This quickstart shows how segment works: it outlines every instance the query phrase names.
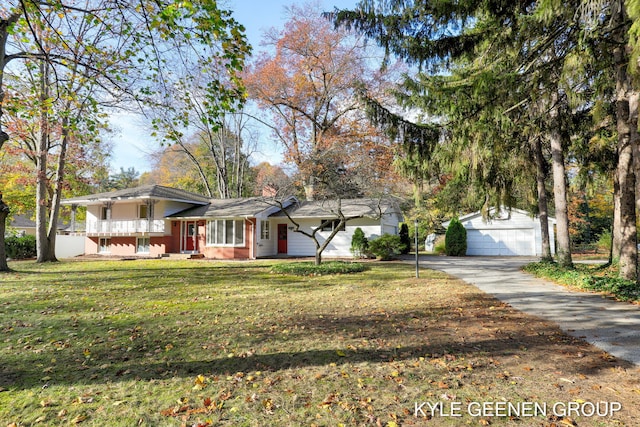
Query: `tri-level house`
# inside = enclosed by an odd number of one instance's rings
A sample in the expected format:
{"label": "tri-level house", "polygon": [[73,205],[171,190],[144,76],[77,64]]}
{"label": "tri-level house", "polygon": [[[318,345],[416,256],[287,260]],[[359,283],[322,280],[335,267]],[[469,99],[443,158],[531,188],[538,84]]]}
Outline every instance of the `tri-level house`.
{"label": "tri-level house", "polygon": [[62,203],[73,207],[86,206],[86,234],[85,253],[121,256],[149,256],[154,257],[175,253],[197,254],[213,259],[252,259],[279,255],[298,256],[314,256],[315,244],[311,239],[295,231],[295,223],[303,230],[310,232],[322,226],[318,233],[320,240],[327,237],[338,223],[337,205],[344,217],[349,219],[323,252],[326,257],[350,257],[351,236],[357,227],[361,227],[368,237],[376,237],[385,233],[396,234],[402,217],[396,205],[387,201],[368,199],[357,199],[334,201],[299,201],[293,196],[276,201],[268,197],[255,197],[231,199],[213,199],[179,189],[157,185],[149,185],[140,187],[65,199]]}

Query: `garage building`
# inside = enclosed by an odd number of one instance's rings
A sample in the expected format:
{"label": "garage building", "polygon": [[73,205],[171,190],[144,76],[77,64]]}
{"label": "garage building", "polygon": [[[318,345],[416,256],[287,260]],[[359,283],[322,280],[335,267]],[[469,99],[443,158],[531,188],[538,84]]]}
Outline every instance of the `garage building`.
{"label": "garage building", "polygon": [[[521,210],[503,208],[498,212],[494,209],[490,212],[489,219],[484,219],[480,211],[458,218],[467,232],[467,255],[484,256],[542,256],[542,242],[540,222],[539,218]],[[554,234],[555,219],[549,218],[549,229],[552,254],[555,253]],[[443,226],[448,228],[449,222],[444,222]]]}

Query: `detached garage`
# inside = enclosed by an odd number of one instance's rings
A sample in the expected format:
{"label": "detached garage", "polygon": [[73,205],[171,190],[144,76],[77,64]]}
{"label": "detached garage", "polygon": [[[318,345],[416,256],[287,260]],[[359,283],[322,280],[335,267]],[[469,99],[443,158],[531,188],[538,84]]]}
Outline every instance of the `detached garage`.
{"label": "detached garage", "polygon": [[[489,220],[484,220],[480,212],[473,213],[459,218],[467,233],[467,255],[484,256],[542,256],[542,242],[540,222],[538,217],[533,217],[525,211],[514,209],[503,209],[499,212],[492,210]],[[554,229],[555,219],[549,218],[549,225],[550,240],[552,253],[555,253],[554,240]],[[450,222],[441,224],[446,228]]]}

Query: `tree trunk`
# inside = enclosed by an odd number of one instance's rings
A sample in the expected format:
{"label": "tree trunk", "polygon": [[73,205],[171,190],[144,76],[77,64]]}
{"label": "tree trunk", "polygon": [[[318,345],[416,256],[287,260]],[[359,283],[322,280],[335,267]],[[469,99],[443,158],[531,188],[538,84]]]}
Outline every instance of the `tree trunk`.
{"label": "tree trunk", "polygon": [[9,267],[8,267],[5,244],[5,239],[4,239],[6,228],[6,220],[8,215],[10,211],[9,207],[2,199],[2,193],[0,193],[0,252],[0,272],[10,271]]}
{"label": "tree trunk", "polygon": [[36,161],[36,238],[37,262],[46,262],[46,255],[49,251],[47,235],[47,158],[49,146],[49,137],[48,90],[49,92],[48,77],[49,67],[47,61],[42,61],[40,67],[41,76],[40,77],[40,104],[41,113],[40,120],[40,131]]}
{"label": "tree trunk", "polygon": [[548,201],[546,187],[547,168],[542,149],[542,142],[540,138],[535,138],[534,145],[534,150],[536,166],[537,191],[538,195],[538,203],[539,219],[541,227],[542,248],[541,255],[541,261],[552,261],[553,257],[551,250],[548,216]]}
{"label": "tree trunk", "polygon": [[619,176],[616,169],[614,173],[613,184],[613,204],[612,237],[610,256],[609,263],[618,263],[620,257],[621,247],[621,237],[620,232],[621,228],[620,209],[620,199],[619,195],[620,193]]}
{"label": "tree trunk", "polygon": [[45,261],[52,262],[58,261],[56,254],[55,247],[60,208],[60,202],[62,198],[62,194],[66,162],[66,154],[70,136],[69,129],[69,120],[65,117],[62,122],[62,137],[60,150],[56,172],[54,193],[51,202],[51,207],[49,221],[49,226],[47,232],[47,239],[48,249],[46,254],[44,255]]}
{"label": "tree trunk", "polygon": [[621,0],[617,0],[612,20],[612,25],[614,29],[614,37],[618,42],[613,51],[613,56],[615,67],[616,89],[616,115],[618,139],[617,151],[618,161],[617,173],[618,177],[619,190],[616,196],[619,198],[620,214],[620,227],[619,231],[620,243],[619,276],[625,279],[637,281],[637,244],[636,225],[635,176],[633,168],[633,150],[631,138],[630,113],[629,97],[631,87],[627,70],[629,59],[626,49],[628,42],[628,21],[624,4]]}
{"label": "tree trunk", "polygon": [[562,137],[560,129],[558,97],[556,92],[552,97],[552,103],[550,112],[551,128],[549,136],[551,147],[553,182],[554,199],[556,215],[557,237],[558,246],[557,249],[557,256],[559,265],[569,268],[573,266],[572,260],[569,227],[567,197],[567,187],[565,171],[563,145]]}

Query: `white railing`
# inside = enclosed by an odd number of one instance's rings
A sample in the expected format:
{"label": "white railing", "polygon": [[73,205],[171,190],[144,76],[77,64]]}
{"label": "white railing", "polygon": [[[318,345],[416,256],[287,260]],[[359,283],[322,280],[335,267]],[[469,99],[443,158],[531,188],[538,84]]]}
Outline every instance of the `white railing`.
{"label": "white railing", "polygon": [[86,233],[91,234],[122,234],[145,233],[163,233],[165,230],[165,220],[149,220],[145,219],[125,220],[119,220],[113,219],[109,220],[87,221],[86,228]]}

